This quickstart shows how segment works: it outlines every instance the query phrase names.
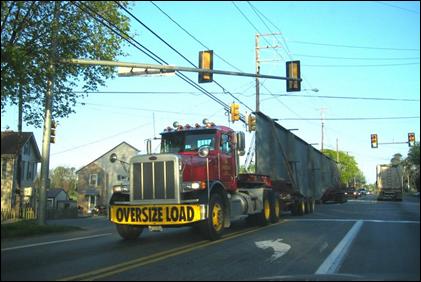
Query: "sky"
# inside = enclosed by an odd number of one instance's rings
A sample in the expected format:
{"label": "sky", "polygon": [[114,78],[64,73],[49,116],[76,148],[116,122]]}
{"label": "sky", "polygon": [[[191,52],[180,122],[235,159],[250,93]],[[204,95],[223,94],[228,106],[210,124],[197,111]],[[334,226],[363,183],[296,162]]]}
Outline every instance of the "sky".
{"label": "sky", "polygon": [[[130,12],[194,64],[198,66],[198,52],[207,49],[214,50],[214,69],[254,73],[256,69],[255,34],[277,34],[260,37],[261,74],[285,76],[285,61],[301,60],[302,92],[286,92],[285,80],[260,79],[260,110],[286,128],[299,129],[292,132],[320,150],[322,133],[321,116],[324,121],[324,148],[335,150],[337,142],[339,150],[354,156],[368,183],[375,183],[376,164],[389,163],[394,154],[399,153],[406,158],[409,149],[408,144],[381,144],[407,141],[407,133],[414,132],[418,142],[420,134],[420,3],[415,1],[367,2],[270,1],[232,2],[181,2],[171,1],[167,2],[132,2]],[[185,124],[200,123],[205,118],[238,131],[247,131],[242,122],[230,123],[225,108],[176,76],[133,76],[110,79],[98,90],[108,93],[92,93],[75,108],[76,113],[65,119],[58,120],[56,143],[51,145],[50,168],[61,166],[81,168],[124,141],[146,154],[146,139],[156,137],[175,121]],[[243,114],[256,110],[255,79],[250,77],[214,75],[215,83],[199,84],[228,105],[235,101],[229,92],[242,102],[239,111]],[[193,66],[131,17],[131,35],[171,65],[189,67]],[[17,130],[18,107],[8,106],[1,116],[1,129]],[[129,56],[117,58],[121,62],[156,63],[139,50],[126,44],[124,50]],[[24,124],[23,131],[33,131],[41,152],[42,130]],[[371,149],[370,135],[374,133],[378,134],[379,145],[377,149]],[[183,73],[196,83],[198,73]],[[159,151],[159,139],[152,142],[152,150]],[[252,135],[246,132],[247,146]],[[392,118],[388,119],[368,119],[364,118]]]}

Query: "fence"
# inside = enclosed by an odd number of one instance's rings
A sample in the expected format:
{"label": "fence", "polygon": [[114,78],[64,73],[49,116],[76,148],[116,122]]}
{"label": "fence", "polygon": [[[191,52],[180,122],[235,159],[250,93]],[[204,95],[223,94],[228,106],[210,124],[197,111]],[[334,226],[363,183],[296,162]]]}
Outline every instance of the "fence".
{"label": "fence", "polygon": [[18,220],[24,219],[25,220],[36,219],[36,212],[34,208],[24,208],[20,210],[16,209],[1,209],[1,221],[2,223],[11,221],[12,222]]}

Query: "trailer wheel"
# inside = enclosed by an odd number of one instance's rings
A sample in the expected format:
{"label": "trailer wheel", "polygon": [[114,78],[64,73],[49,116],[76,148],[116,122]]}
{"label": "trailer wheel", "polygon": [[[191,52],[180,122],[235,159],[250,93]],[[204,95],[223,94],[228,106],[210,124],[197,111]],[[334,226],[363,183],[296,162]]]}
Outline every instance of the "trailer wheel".
{"label": "trailer wheel", "polygon": [[271,201],[269,194],[266,190],[263,195],[263,207],[262,211],[258,214],[257,218],[258,224],[263,226],[268,225],[271,221],[271,217],[272,211],[271,213],[272,208]]}
{"label": "trailer wheel", "polygon": [[209,210],[208,219],[203,221],[199,225],[201,230],[205,237],[212,241],[220,238],[222,234],[224,228],[224,224],[225,212],[223,202],[221,196],[218,193],[212,194],[209,203]]}
{"label": "trailer wheel", "polygon": [[143,227],[135,226],[132,225],[116,224],[116,227],[119,234],[124,240],[136,240],[142,232],[143,231]]}

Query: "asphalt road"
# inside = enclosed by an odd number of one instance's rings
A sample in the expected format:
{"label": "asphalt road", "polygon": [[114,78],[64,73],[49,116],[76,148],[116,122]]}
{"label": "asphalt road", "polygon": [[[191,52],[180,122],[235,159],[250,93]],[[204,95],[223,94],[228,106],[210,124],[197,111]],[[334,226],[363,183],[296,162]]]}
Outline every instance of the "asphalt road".
{"label": "asphalt road", "polygon": [[314,214],[297,217],[285,214],[279,223],[263,227],[249,226],[243,221],[235,222],[222,239],[214,242],[206,241],[189,227],[183,228],[167,229],[159,233],[144,231],[138,240],[131,242],[121,240],[114,227],[103,217],[53,221],[57,223],[81,226],[86,230],[57,235],[39,236],[25,239],[3,240],[1,244],[1,280],[164,280],[301,280],[420,280],[420,211],[419,198],[405,198],[403,202],[376,202],[371,195],[355,200],[350,200],[346,203],[317,205]]}

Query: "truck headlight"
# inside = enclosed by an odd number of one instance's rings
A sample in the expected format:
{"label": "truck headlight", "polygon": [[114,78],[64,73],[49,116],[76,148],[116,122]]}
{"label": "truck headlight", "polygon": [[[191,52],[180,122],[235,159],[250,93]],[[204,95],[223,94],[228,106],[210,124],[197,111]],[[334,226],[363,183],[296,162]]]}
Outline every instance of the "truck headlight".
{"label": "truck headlight", "polygon": [[188,192],[197,190],[201,190],[206,189],[206,182],[204,181],[196,181],[194,182],[184,182],[182,186],[183,188],[183,192]]}

